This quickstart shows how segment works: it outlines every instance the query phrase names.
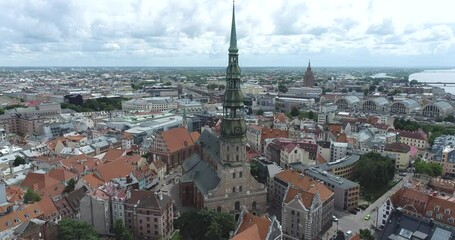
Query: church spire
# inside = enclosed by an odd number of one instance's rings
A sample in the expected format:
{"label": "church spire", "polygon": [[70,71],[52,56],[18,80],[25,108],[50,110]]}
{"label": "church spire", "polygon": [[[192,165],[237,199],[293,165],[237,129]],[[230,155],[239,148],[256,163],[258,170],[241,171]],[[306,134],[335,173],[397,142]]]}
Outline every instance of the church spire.
{"label": "church spire", "polygon": [[236,30],[235,19],[235,1],[233,1],[232,19],[231,32],[230,39],[230,43],[229,52],[236,52],[238,51],[237,44]]}

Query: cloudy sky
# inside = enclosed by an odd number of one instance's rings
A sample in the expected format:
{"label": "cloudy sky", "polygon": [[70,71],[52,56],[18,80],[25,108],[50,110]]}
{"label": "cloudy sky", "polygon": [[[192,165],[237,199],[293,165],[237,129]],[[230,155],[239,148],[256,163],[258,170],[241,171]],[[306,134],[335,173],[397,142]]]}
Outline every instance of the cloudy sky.
{"label": "cloudy sky", "polygon": [[[227,54],[232,2],[228,0],[0,0],[0,66],[226,66]],[[245,66],[305,66],[310,58],[313,66],[455,66],[455,17],[453,0],[236,0],[236,11],[240,65]]]}

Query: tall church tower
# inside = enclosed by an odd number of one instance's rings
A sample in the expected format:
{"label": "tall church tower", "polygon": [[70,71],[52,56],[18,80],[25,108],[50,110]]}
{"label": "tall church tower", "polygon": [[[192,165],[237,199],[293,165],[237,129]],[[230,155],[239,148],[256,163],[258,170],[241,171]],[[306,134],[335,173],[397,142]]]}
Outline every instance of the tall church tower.
{"label": "tall church tower", "polygon": [[223,119],[221,125],[221,134],[219,137],[219,160],[217,163],[216,174],[219,179],[218,185],[213,189],[208,191],[207,195],[204,200],[204,207],[215,210],[233,213],[238,218],[241,211],[245,208],[254,213],[261,214],[265,212],[267,203],[267,191],[265,186],[257,181],[250,173],[250,165],[247,161],[246,150],[246,123],[243,111],[243,95],[240,88],[240,68],[238,62],[238,52],[236,35],[235,14],[233,8],[230,42],[228,58],[228,66],[226,70],[226,89],[224,94],[223,111]]}
{"label": "tall church tower", "polygon": [[314,87],[314,76],[313,72],[311,68],[310,61],[309,61],[307,69],[304,75],[304,87],[310,87],[310,88]]}
{"label": "tall church tower", "polygon": [[244,107],[243,96],[240,86],[240,77],[241,71],[238,62],[238,54],[235,19],[235,13],[233,8],[230,42],[228,65],[226,72],[226,89],[224,94],[223,109],[223,119],[221,125],[221,143],[220,156],[222,164],[237,165],[241,164],[246,158],[246,125],[242,108]]}

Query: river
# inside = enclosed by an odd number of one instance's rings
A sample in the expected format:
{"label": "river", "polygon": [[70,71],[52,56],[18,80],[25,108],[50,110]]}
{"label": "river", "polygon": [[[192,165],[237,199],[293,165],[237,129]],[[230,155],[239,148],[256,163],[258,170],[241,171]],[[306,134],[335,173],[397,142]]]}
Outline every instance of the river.
{"label": "river", "polygon": [[422,72],[416,73],[414,73],[409,76],[409,80],[416,80],[420,82],[425,82],[429,83],[434,82],[447,82],[454,83],[454,84],[449,84],[445,86],[441,84],[429,84],[431,85],[440,87],[444,89],[446,93],[450,93],[455,95],[455,73],[455,69],[450,69],[452,70],[426,70]]}

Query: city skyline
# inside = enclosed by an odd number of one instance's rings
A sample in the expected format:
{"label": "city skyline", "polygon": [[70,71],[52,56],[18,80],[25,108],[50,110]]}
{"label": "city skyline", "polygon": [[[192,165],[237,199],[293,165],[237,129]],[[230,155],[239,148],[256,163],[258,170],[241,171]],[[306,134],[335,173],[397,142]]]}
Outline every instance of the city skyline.
{"label": "city skyline", "polygon": [[[181,1],[174,0],[156,3],[144,1],[120,1],[112,2],[68,1],[62,2],[49,0],[17,2],[0,1],[0,10],[5,13],[0,18],[0,66],[118,66],[221,67],[226,65],[225,55],[228,47],[230,14],[226,9],[232,1]],[[326,1],[274,1],[242,0],[236,2],[239,53],[242,57],[240,65],[245,67],[280,66],[305,67],[310,58],[315,67],[356,66],[451,67],[455,56],[454,37],[455,16],[450,13],[450,2],[441,0],[429,2],[394,1],[360,1],[352,0],[332,2]]]}

